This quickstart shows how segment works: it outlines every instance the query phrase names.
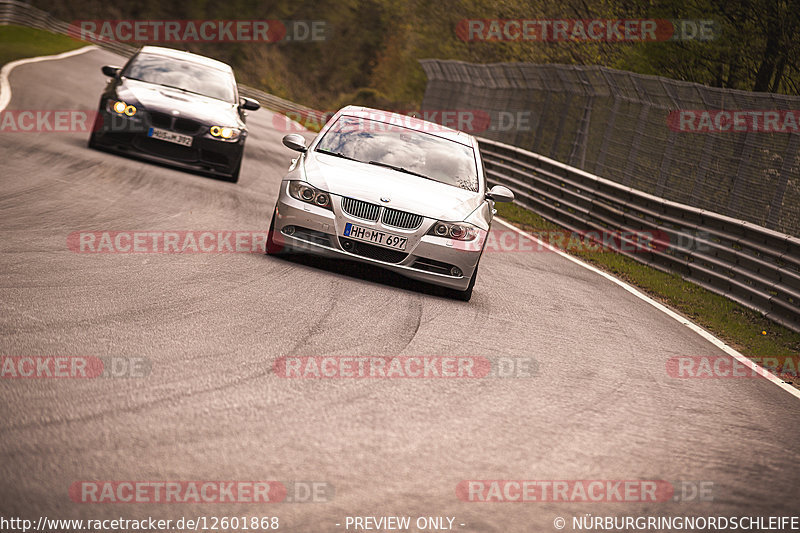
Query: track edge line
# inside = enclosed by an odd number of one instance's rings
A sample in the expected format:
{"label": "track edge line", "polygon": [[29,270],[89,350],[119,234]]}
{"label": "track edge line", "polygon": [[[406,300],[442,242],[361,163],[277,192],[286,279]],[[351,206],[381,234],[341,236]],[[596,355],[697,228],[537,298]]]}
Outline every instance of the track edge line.
{"label": "track edge line", "polygon": [[534,236],[520,229],[499,217],[494,217],[496,221],[542,246],[575,263],[613,282],[635,296],[656,308],[710,342],[718,348],[761,376],[796,397],[800,400],[800,390],[786,383],[770,371],[754,362],[705,329],[642,292],[635,287],[585,262],[558,249]]}

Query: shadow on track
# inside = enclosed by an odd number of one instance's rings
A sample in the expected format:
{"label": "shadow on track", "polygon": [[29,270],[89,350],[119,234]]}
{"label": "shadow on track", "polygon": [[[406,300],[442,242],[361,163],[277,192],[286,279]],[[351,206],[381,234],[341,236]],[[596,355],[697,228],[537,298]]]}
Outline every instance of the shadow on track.
{"label": "shadow on track", "polygon": [[278,255],[263,256],[265,257],[288,262],[314,269],[319,269],[367,282],[379,284],[403,290],[420,293],[431,296],[447,299],[454,302],[459,302],[454,296],[454,291],[447,288],[422,282],[408,278],[389,270],[385,270],[377,266],[358,262],[300,253],[285,253]]}

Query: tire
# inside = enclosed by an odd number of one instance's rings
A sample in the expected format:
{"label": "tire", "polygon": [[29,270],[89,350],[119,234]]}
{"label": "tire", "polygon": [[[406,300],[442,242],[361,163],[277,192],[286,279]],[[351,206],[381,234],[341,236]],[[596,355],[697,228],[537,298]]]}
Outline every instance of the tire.
{"label": "tire", "polygon": [[226,182],[227,181],[232,183],[236,183],[238,182],[241,166],[241,159],[240,161],[235,168],[232,173],[224,178]]}
{"label": "tire", "polygon": [[477,275],[478,270],[478,266],[477,264],[474,270],[469,283],[467,289],[463,291],[454,291],[454,298],[458,300],[467,302],[471,299]]}
{"label": "tire", "polygon": [[276,218],[276,212],[273,212],[273,215],[267,235],[266,243],[265,247],[265,251],[267,255],[276,255],[284,253],[285,249],[284,245],[277,243],[273,240],[275,220]]}
{"label": "tire", "polygon": [[97,132],[103,129],[104,122],[103,113],[102,115],[103,107],[103,100],[101,99],[100,107],[98,109],[97,113],[93,122],[91,133],[89,138],[88,143],[89,148],[95,149],[99,149],[97,141]]}

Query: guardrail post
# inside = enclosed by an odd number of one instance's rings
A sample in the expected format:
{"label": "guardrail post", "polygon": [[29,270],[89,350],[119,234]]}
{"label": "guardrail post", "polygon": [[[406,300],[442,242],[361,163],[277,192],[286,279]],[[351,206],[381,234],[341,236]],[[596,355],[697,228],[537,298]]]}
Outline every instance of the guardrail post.
{"label": "guardrail post", "polygon": [[781,226],[781,215],[783,207],[784,196],[789,183],[789,179],[792,174],[792,169],[794,169],[794,175],[797,176],[797,170],[800,165],[798,149],[800,145],[800,133],[791,133],[783,157],[781,168],[779,174],[779,181],[769,206],[769,210],[767,218],[767,226],[776,228]]}
{"label": "guardrail post", "polygon": [[640,107],[635,130],[631,144],[630,151],[628,152],[626,165],[622,177],[622,183],[626,185],[630,185],[639,154],[639,149],[643,138],[645,134],[645,127],[650,109],[650,106],[643,96],[639,86],[638,79],[629,75],[630,80],[637,93],[637,102]]}
{"label": "guardrail post", "polygon": [[577,70],[575,73],[581,85],[585,101],[582,112],[581,120],[578,125],[569,158],[569,164],[584,169],[592,111],[596,92],[582,70]]}
{"label": "guardrail post", "polygon": [[605,159],[609,149],[609,143],[615,130],[616,120],[619,110],[621,98],[620,92],[618,87],[608,74],[605,69],[601,68],[600,71],[607,84],[609,92],[613,100],[609,118],[595,165],[594,173],[598,175],[604,174],[605,170]]}

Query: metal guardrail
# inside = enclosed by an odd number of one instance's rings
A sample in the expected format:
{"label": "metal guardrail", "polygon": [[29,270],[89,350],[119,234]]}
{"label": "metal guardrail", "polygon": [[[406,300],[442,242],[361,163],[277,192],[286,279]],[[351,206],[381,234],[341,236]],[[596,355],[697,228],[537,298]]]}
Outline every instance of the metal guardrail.
{"label": "metal guardrail", "polygon": [[[674,273],[709,290],[762,313],[770,319],[795,331],[800,331],[800,239],[719,214],[663,199],[597,176],[531,152],[496,141],[479,139],[489,182],[509,187],[516,195],[516,203],[572,231],[654,232],[668,236],[646,252],[618,250],[625,255],[664,272]],[[635,248],[635,242],[627,240],[631,250]]]}
{"label": "metal guardrail", "polygon": [[[515,192],[516,203],[572,231],[617,231],[642,232],[660,230],[670,239],[648,252],[619,252],[661,271],[675,273],[707,289],[760,312],[776,322],[796,331],[800,331],[800,239],[732,218],[663,199],[594,175],[534,153],[495,141],[479,139],[490,184],[503,184]],[[0,0],[0,24],[16,24],[76,37],[74,27],[18,0]],[[241,84],[240,94],[258,99],[265,107],[285,114],[291,112],[323,122],[323,113]],[[137,49],[122,43],[98,40],[95,45],[127,57]]]}
{"label": "metal guardrail", "polygon": [[[48,13],[38,9],[26,3],[16,0],[0,0],[0,25],[6,25],[10,24],[29,27],[69,36],[75,38],[79,38],[77,30],[74,26],[53,17]],[[98,39],[94,44],[124,56],[130,56],[135,52],[136,48],[114,41]]]}

